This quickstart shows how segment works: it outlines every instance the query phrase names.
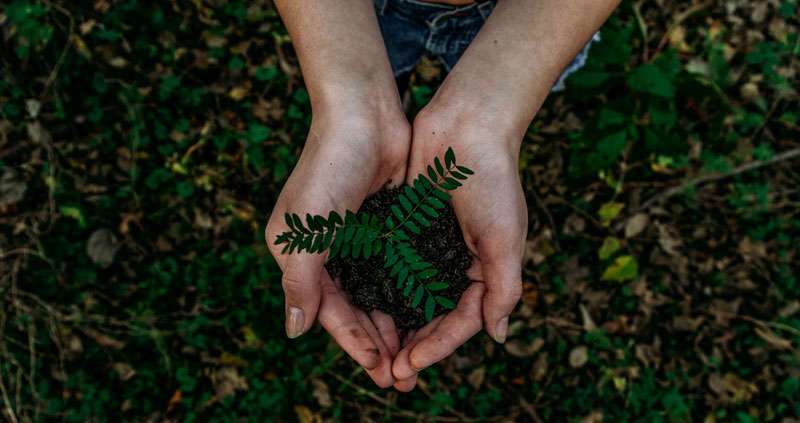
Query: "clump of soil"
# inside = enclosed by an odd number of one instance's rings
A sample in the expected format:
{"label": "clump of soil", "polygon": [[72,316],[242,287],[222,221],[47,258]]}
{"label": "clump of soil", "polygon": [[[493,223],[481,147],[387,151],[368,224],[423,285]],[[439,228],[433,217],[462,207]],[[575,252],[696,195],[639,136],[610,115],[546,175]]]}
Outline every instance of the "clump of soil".
{"label": "clump of soil", "polygon": [[[401,329],[417,329],[426,323],[423,307],[411,308],[412,298],[404,296],[401,289],[396,288],[396,278],[388,276],[390,269],[385,269],[383,254],[378,254],[369,259],[337,258],[325,265],[333,277],[339,277],[345,291],[350,294],[352,303],[364,311],[379,310],[392,316],[397,327]],[[432,227],[424,228],[419,236],[406,231],[411,239],[410,243],[423,259],[431,263],[439,270],[439,274],[430,281],[441,281],[450,285],[447,289],[436,293],[457,303],[459,299],[470,283],[466,273],[471,264],[471,257],[452,208],[449,203],[445,209],[439,210],[440,214],[436,219],[430,219]],[[391,215],[390,205],[397,203],[401,189],[392,189],[378,192],[366,200],[359,211],[365,211],[385,219]],[[436,315],[449,311],[438,305]]]}

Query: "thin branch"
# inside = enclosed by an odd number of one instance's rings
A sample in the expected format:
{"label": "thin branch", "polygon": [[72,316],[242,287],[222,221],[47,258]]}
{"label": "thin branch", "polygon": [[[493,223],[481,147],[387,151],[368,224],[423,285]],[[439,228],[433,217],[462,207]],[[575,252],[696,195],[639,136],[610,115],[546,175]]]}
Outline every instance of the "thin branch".
{"label": "thin branch", "polygon": [[789,160],[800,157],[800,147],[775,155],[772,159],[760,161],[755,161],[741,165],[727,172],[710,174],[695,178],[675,187],[669,189],[650,198],[640,207],[635,212],[643,211],[674,196],[690,188],[706,183],[716,181],[774,164],[780,162]]}

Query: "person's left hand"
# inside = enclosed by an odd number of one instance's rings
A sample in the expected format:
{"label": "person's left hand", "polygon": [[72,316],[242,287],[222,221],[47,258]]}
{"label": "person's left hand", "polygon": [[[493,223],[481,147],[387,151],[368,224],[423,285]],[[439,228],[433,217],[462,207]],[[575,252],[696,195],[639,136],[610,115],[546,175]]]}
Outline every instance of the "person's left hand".
{"label": "person's left hand", "polygon": [[527,209],[518,172],[518,156],[521,137],[510,131],[505,133],[481,118],[465,119],[456,112],[442,110],[430,105],[415,118],[407,180],[412,180],[426,169],[435,157],[442,157],[449,146],[453,148],[458,162],[474,170],[474,174],[452,193],[452,203],[467,245],[474,257],[473,265],[468,272],[472,284],[463,295],[454,310],[433,320],[415,332],[408,335],[402,349],[393,360],[392,371],[396,381],[394,387],[401,391],[410,391],[415,386],[417,373],[452,354],[455,350],[485,326],[488,334],[498,342],[504,343],[507,333],[509,316],[521,296],[521,264],[527,229]]}

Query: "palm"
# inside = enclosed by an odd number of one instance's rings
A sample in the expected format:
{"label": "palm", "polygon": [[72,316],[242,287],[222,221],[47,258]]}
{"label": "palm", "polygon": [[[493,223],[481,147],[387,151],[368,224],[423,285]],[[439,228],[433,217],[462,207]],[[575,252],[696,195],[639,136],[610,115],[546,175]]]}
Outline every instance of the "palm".
{"label": "palm", "polygon": [[[363,366],[379,386],[392,385],[391,362],[399,347],[398,334],[391,317],[376,311],[368,314],[352,305],[342,291],[338,282],[333,280],[324,268],[325,256],[304,253],[284,255],[272,244],[277,235],[287,229],[281,217],[287,212],[302,211],[314,214],[326,214],[332,210],[356,210],[367,196],[387,185],[400,183],[404,178],[408,141],[396,140],[387,146],[377,144],[369,131],[346,131],[339,127],[334,130],[320,129],[312,125],[308,141],[299,161],[283,189],[271,216],[266,235],[272,251],[284,273],[282,281],[287,298],[287,316],[289,304],[302,305],[303,312],[302,332],[307,331],[313,323],[313,316],[317,316],[321,324],[350,356]],[[291,321],[287,318],[287,333],[294,336],[290,327]]]}
{"label": "palm", "polygon": [[508,325],[506,317],[516,303],[521,289],[521,260],[527,225],[527,211],[517,171],[517,157],[477,135],[473,144],[470,138],[437,139],[435,143],[414,140],[408,177],[418,174],[426,163],[450,145],[454,145],[460,162],[472,168],[476,173],[464,186],[453,192],[453,206],[467,245],[475,258],[468,274],[473,283],[461,298],[455,310],[432,321],[412,335],[398,354],[393,365],[393,374],[399,381],[395,386],[403,390],[412,389],[417,372],[448,356],[486,324],[487,332],[502,343],[505,337],[505,327],[499,329],[498,322]]}

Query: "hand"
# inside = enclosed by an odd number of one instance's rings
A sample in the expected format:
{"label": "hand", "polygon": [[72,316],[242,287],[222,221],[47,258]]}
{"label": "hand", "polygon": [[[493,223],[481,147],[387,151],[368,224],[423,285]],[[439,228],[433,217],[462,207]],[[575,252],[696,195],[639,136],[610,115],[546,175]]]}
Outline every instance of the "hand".
{"label": "hand", "polygon": [[485,115],[463,116],[456,111],[440,109],[433,103],[415,119],[409,169],[406,178],[411,179],[423,172],[436,156],[442,157],[448,147],[453,147],[459,162],[474,170],[475,174],[460,187],[452,192],[454,209],[467,245],[474,257],[473,265],[468,273],[473,283],[464,294],[455,309],[446,315],[438,317],[409,337],[393,363],[393,374],[396,379],[395,388],[402,391],[413,390],[417,372],[447,357],[485,325],[487,331],[498,343],[506,340],[509,316],[521,295],[521,263],[527,228],[527,210],[518,172],[518,154],[521,135],[513,131],[502,131],[494,120]]}
{"label": "hand", "polygon": [[316,318],[346,352],[364,368],[378,386],[387,387],[395,383],[391,371],[391,364],[400,344],[397,330],[390,316],[377,311],[368,314],[352,305],[338,283],[332,279],[324,267],[327,254],[281,254],[281,247],[274,245],[275,238],[287,229],[284,219],[285,212],[327,215],[333,209],[343,214],[346,209],[355,211],[368,195],[390,185],[398,185],[404,182],[410,139],[410,131],[408,123],[400,110],[398,101],[396,113],[387,114],[376,111],[380,107],[332,108],[314,114],[308,138],[300,159],[286,183],[273,210],[266,229],[266,240],[283,273],[282,284],[285,293],[286,333],[289,338],[295,338],[310,329]]}

